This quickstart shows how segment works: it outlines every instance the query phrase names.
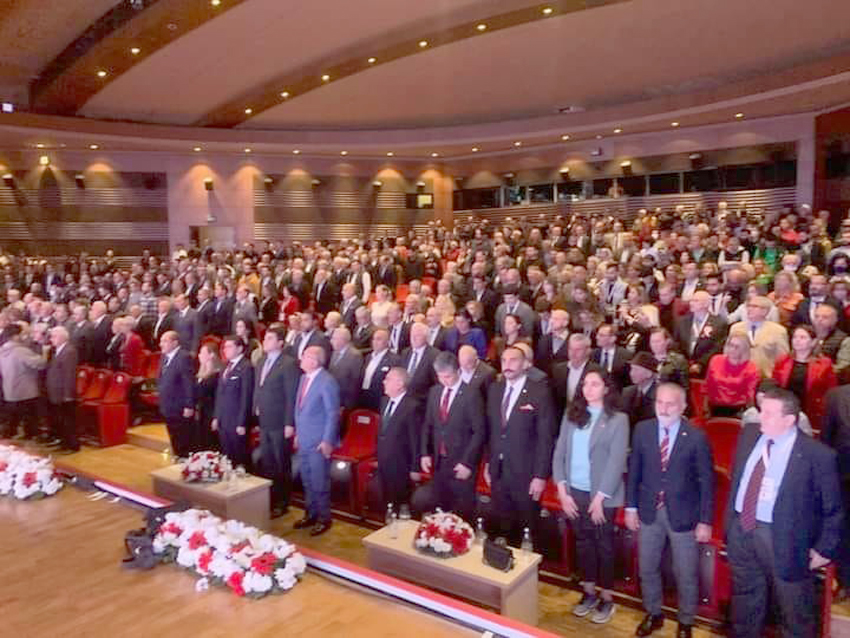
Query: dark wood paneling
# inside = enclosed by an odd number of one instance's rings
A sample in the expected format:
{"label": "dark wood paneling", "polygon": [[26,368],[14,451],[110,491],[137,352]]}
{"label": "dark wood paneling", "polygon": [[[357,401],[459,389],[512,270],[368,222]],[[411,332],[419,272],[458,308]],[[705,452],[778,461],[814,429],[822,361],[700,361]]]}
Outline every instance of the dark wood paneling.
{"label": "dark wood paneling", "polygon": [[94,256],[102,256],[110,249],[114,250],[117,256],[140,256],[145,249],[150,250],[152,255],[162,256],[168,254],[168,243],[164,241],[156,242],[123,240],[125,241],[105,241],[101,240],[79,241],[40,241],[4,240],[0,243],[4,251],[15,253],[22,251],[28,255],[58,256],[79,254],[84,251]]}

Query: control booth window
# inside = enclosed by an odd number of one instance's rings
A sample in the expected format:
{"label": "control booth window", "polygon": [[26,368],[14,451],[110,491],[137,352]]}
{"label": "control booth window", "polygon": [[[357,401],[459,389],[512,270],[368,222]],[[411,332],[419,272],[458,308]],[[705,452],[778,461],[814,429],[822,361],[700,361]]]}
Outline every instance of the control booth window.
{"label": "control booth window", "polygon": [[520,186],[512,185],[504,187],[505,199],[505,206],[518,206],[526,204],[527,192],[527,186]]}
{"label": "control booth window", "polygon": [[560,183],[557,185],[558,199],[560,201],[570,201],[576,198],[584,196],[584,182],[580,181],[566,181]]}
{"label": "control booth window", "polygon": [[646,177],[641,175],[642,176],[625,176],[618,179],[618,183],[622,190],[624,195],[636,197],[644,196],[646,193]]}
{"label": "control booth window", "polygon": [[657,174],[649,176],[649,186],[651,195],[662,194],[676,194],[680,192],[680,173],[667,173],[665,174]]}
{"label": "control booth window", "polygon": [[481,188],[477,189],[466,189],[454,192],[454,210],[467,210],[497,208],[500,206],[499,197],[499,188]]}
{"label": "control booth window", "polygon": [[537,184],[529,187],[529,199],[531,204],[542,203],[550,203],[554,202],[554,184]]}
{"label": "control booth window", "polygon": [[718,190],[720,186],[719,171],[716,169],[705,169],[701,170],[690,171],[684,173],[684,192],[706,192]]}
{"label": "control booth window", "polygon": [[607,197],[609,193],[609,189],[614,185],[614,180],[610,178],[604,178],[602,179],[597,179],[593,181],[593,195],[599,197]]}

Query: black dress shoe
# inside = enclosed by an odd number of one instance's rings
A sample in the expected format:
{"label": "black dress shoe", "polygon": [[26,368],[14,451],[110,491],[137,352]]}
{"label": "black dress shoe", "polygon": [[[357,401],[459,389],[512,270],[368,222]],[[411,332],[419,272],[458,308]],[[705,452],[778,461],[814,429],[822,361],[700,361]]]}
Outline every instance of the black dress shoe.
{"label": "black dress shoe", "polygon": [[293,528],[296,529],[304,529],[312,526],[316,524],[316,519],[306,516],[294,523]]}
{"label": "black dress shoe", "polygon": [[661,614],[657,615],[647,614],[637,628],[635,634],[637,636],[648,636],[663,626],[664,622],[664,616]]}
{"label": "black dress shoe", "polygon": [[692,634],[692,626],[679,623],[677,630],[677,638],[691,638]]}
{"label": "black dress shoe", "polygon": [[331,527],[331,520],[325,521],[320,521],[315,524],[310,531],[310,536],[318,536],[328,531]]}
{"label": "black dress shoe", "polygon": [[270,516],[272,518],[278,518],[285,515],[288,511],[288,507],[284,506],[276,506],[271,509]]}

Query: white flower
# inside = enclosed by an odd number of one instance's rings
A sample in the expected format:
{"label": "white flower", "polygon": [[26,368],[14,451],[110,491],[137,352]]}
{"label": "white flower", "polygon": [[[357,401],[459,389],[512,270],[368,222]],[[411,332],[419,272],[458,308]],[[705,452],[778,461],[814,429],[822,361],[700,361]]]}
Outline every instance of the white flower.
{"label": "white flower", "polygon": [[198,551],[189,549],[188,546],[182,546],[178,551],[176,562],[183,567],[190,568],[194,567],[197,561]]}
{"label": "white flower", "polygon": [[296,575],[303,574],[306,570],[307,565],[305,559],[300,553],[294,552],[288,559],[286,563],[287,567],[293,570]]}
{"label": "white flower", "polygon": [[279,587],[284,590],[289,590],[298,582],[294,571],[287,565],[287,567],[275,570],[274,575],[276,581]]}
{"label": "white flower", "polygon": [[265,593],[271,590],[274,584],[272,578],[253,571],[247,571],[244,576],[242,585],[246,593],[252,592]]}
{"label": "white flower", "polygon": [[199,593],[207,591],[209,588],[209,581],[206,577],[202,577],[196,581],[195,586],[195,591]]}

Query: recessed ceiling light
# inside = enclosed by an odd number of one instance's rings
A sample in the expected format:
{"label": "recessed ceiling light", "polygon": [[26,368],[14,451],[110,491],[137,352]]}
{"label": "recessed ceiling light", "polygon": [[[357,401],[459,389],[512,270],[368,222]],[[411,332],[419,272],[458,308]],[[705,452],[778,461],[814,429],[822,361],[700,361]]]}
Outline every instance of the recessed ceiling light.
{"label": "recessed ceiling light", "polygon": [[296,155],[297,155],[301,153],[300,149],[295,149],[291,152]]}
{"label": "recessed ceiling light", "polygon": [[550,7],[545,7],[542,9],[542,13],[545,15],[550,15],[553,13],[554,9]]}
{"label": "recessed ceiling light", "polygon": [[210,0],[210,4],[214,7],[216,7],[220,6],[221,2],[221,0]]}
{"label": "recessed ceiling light", "polygon": [[92,150],[98,150],[99,148],[100,147],[96,144],[92,144],[88,146]]}
{"label": "recessed ceiling light", "polygon": [[199,146],[197,146],[193,148],[194,153],[195,152],[201,152],[202,148]]}
{"label": "recessed ceiling light", "polygon": [[420,40],[418,44],[420,48],[424,48],[428,46],[428,41],[426,40]]}
{"label": "recessed ceiling light", "polygon": [[108,72],[104,70],[100,70],[98,71],[97,72],[97,76],[101,78],[102,78],[106,77],[107,73]]}
{"label": "recessed ceiling light", "polygon": [[287,91],[284,91],[280,93],[280,95],[283,99],[287,99],[290,95],[291,94]]}
{"label": "recessed ceiling light", "polygon": [[439,153],[435,152],[432,152],[431,155],[431,157],[439,157]]}
{"label": "recessed ceiling light", "polygon": [[41,143],[37,143],[39,144],[36,144],[36,148],[37,148],[41,149],[45,147],[45,144]]}
{"label": "recessed ceiling light", "polygon": [[522,142],[520,141],[515,141],[513,145],[516,147],[518,147],[522,146]]}
{"label": "recessed ceiling light", "polygon": [[599,140],[603,139],[603,136],[601,134],[597,134],[599,135],[596,135],[596,139]]}
{"label": "recessed ceiling light", "polygon": [[340,155],[345,156],[348,154],[348,153],[349,152],[344,150],[340,152]]}
{"label": "recessed ceiling light", "polygon": [[130,50],[130,51],[132,55],[136,55],[140,54],[141,50],[139,47],[132,47]]}
{"label": "recessed ceiling light", "polygon": [[612,131],[616,134],[618,134],[622,133],[622,129],[620,128],[616,128]]}
{"label": "recessed ceiling light", "polygon": [[567,141],[570,139],[570,135],[566,134],[565,134],[561,136],[561,140],[563,141]]}
{"label": "recessed ceiling light", "polygon": [[49,156],[45,155],[41,155],[39,159],[39,164],[43,166],[47,166],[50,164],[50,160]]}
{"label": "recessed ceiling light", "polygon": [[392,152],[388,152],[386,153],[387,157],[393,157],[394,155],[394,153]]}
{"label": "recessed ceiling light", "polygon": [[735,114],[735,118],[740,119],[744,117],[744,114],[740,112]]}
{"label": "recessed ceiling light", "polygon": [[330,75],[328,74],[323,74],[321,77],[322,81],[326,82],[330,80]]}
{"label": "recessed ceiling light", "polygon": [[483,23],[481,23],[476,26],[476,29],[481,32],[485,31],[487,29],[487,25]]}
{"label": "recessed ceiling light", "polygon": [[251,107],[244,109],[244,113],[247,115],[251,115],[253,111]]}
{"label": "recessed ceiling light", "polygon": [[370,64],[374,64],[377,60],[377,58],[375,57],[371,57],[366,61]]}
{"label": "recessed ceiling light", "polygon": [[471,151],[474,152],[479,152],[480,149],[477,147],[472,147]]}
{"label": "recessed ceiling light", "polygon": [[620,165],[621,167],[626,168],[631,166],[631,161],[629,160],[625,160],[620,163]]}
{"label": "recessed ceiling light", "polygon": [[245,148],[244,151],[247,155],[248,154],[252,152],[252,149],[250,148]]}
{"label": "recessed ceiling light", "polygon": [[680,126],[680,124],[678,121],[675,121],[671,122],[671,127],[673,127],[675,128]]}

